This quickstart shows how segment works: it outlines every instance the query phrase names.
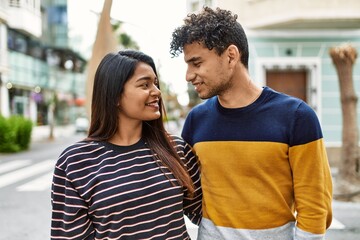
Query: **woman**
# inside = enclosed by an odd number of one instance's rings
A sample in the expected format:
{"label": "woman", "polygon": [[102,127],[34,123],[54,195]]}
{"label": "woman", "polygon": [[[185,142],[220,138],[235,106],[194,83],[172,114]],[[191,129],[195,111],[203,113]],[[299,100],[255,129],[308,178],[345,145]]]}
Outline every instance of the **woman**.
{"label": "woman", "polygon": [[96,72],[93,91],[91,123],[87,139],[76,143],[65,149],[58,159],[55,169],[52,188],[52,222],[51,235],[53,239],[191,239],[187,233],[183,213],[194,223],[199,224],[201,217],[201,192],[197,160],[190,148],[181,138],[169,135],[164,128],[162,120],[164,111],[155,65],[152,58],[138,51],[128,50],[105,55]]}

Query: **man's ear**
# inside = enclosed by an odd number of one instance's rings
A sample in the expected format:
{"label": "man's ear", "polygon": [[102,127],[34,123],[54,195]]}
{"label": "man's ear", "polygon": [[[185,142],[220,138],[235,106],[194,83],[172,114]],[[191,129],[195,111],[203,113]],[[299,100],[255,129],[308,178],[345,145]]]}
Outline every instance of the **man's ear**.
{"label": "man's ear", "polygon": [[229,63],[234,64],[238,63],[240,59],[241,55],[241,54],[238,49],[236,45],[231,44],[227,49],[227,51]]}

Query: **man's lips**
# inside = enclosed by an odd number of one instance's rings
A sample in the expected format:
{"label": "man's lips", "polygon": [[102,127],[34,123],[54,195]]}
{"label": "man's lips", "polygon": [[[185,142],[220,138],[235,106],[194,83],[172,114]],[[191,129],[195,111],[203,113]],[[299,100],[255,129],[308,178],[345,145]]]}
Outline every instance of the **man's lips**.
{"label": "man's lips", "polygon": [[203,85],[205,83],[203,82],[196,82],[194,83],[193,84],[194,88],[195,86],[195,90],[198,90],[199,86]]}

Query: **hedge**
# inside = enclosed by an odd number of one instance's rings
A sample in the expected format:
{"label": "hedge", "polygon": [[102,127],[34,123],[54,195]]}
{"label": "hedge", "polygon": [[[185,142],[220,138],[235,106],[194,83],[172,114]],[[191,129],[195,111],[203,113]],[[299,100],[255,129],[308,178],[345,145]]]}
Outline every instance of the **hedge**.
{"label": "hedge", "polygon": [[17,152],[28,149],[30,145],[31,141],[31,135],[33,126],[32,121],[22,116],[15,115],[7,118],[0,116],[0,152],[6,152],[8,153],[13,152]]}

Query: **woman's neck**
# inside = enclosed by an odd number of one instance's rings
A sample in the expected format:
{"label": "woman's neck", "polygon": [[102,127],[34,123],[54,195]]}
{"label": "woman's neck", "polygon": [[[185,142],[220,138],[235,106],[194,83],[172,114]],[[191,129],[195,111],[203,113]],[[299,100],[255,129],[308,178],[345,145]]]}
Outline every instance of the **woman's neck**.
{"label": "woman's neck", "polygon": [[129,123],[122,122],[120,123],[117,131],[111,139],[109,139],[109,142],[116,145],[126,146],[131,145],[136,143],[141,139],[142,135],[142,122],[133,123],[135,122]]}

